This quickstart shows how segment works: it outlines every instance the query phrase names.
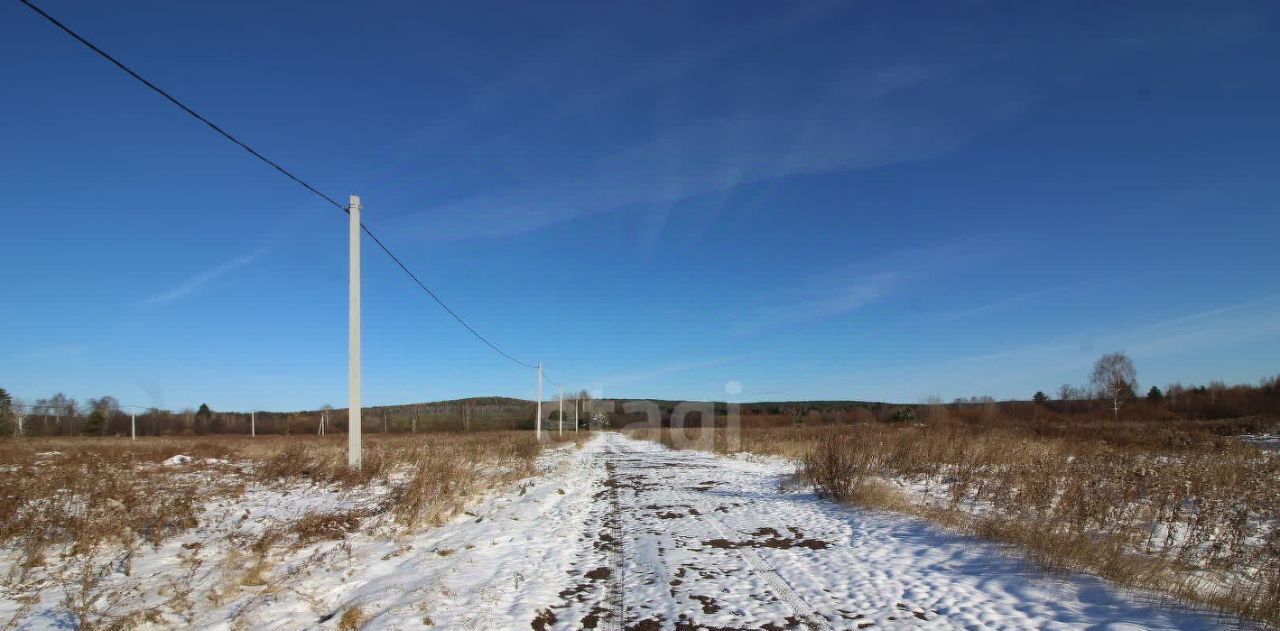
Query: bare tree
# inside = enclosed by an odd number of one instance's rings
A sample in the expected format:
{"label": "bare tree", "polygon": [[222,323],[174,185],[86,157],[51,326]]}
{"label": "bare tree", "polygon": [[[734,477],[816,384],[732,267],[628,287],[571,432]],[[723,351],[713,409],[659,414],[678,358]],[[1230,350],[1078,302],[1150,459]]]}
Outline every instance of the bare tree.
{"label": "bare tree", "polygon": [[15,436],[21,436],[25,434],[24,421],[26,414],[24,407],[20,400],[14,400],[11,408],[10,415],[14,422],[13,431]]}
{"label": "bare tree", "polygon": [[47,399],[37,399],[36,404],[43,414],[44,435],[48,435],[51,433],[48,427],[48,416],[54,416],[54,429],[59,435],[74,433],[67,428],[75,423],[74,419],[78,411],[78,403],[60,392]]}
{"label": "bare tree", "polygon": [[1136,371],[1132,362],[1123,352],[1104,354],[1095,364],[1091,378],[1091,382],[1097,390],[1100,396],[1106,400],[1112,405],[1114,418],[1118,420],[1118,416],[1122,407],[1134,397],[1134,393],[1137,387]]}
{"label": "bare tree", "polygon": [[582,428],[582,423],[581,417],[585,414],[589,425],[591,417],[591,402],[593,398],[590,392],[586,389],[582,389],[574,395],[577,400],[575,403],[575,422],[577,428]]}
{"label": "bare tree", "polygon": [[333,409],[332,405],[326,404],[320,408],[321,415],[318,429],[318,435],[326,435],[328,422]]}
{"label": "bare tree", "polygon": [[111,415],[119,412],[119,401],[115,397],[107,395],[99,399],[89,398],[86,405],[89,411],[98,411],[106,415]]}
{"label": "bare tree", "polygon": [[949,412],[943,401],[939,396],[934,395],[923,398],[921,402],[924,417],[930,422],[944,422],[950,418]]}

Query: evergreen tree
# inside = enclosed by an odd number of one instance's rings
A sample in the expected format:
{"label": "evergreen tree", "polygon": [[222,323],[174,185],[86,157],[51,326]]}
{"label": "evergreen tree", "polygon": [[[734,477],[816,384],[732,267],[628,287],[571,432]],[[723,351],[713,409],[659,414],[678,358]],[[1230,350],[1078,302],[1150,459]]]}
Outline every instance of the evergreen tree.
{"label": "evergreen tree", "polygon": [[1049,399],[1047,395],[1042,391],[1037,391],[1033,397],[1033,401],[1039,404],[1043,404],[1047,403]]}
{"label": "evergreen tree", "polygon": [[195,433],[199,434],[212,432],[212,428],[213,414],[208,405],[203,402],[194,415],[194,427],[192,428]]}
{"label": "evergreen tree", "polygon": [[14,411],[12,407],[12,396],[4,389],[0,387],[0,436],[5,436],[13,434],[16,425],[14,417]]}
{"label": "evergreen tree", "polygon": [[99,409],[95,409],[87,416],[82,424],[81,429],[82,433],[86,435],[101,435],[105,432],[106,424],[106,415]]}
{"label": "evergreen tree", "polygon": [[1146,396],[1147,401],[1152,404],[1159,404],[1163,401],[1164,395],[1162,391],[1157,386],[1152,386]]}

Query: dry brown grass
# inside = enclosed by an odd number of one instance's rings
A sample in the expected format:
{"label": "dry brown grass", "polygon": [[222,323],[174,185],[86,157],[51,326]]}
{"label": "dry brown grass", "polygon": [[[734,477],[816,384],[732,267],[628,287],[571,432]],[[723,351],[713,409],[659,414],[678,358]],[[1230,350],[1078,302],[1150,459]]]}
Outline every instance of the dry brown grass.
{"label": "dry brown grass", "polygon": [[[131,561],[141,550],[159,545],[199,525],[204,506],[214,500],[236,500],[250,487],[296,488],[300,484],[355,490],[371,484],[383,489],[376,505],[330,513],[309,513],[290,523],[273,523],[253,540],[233,539],[228,552],[238,558],[227,565],[247,567],[235,582],[243,586],[269,586],[286,577],[272,576],[273,556],[282,548],[295,550],[318,542],[340,540],[374,518],[406,531],[440,523],[461,511],[470,497],[534,473],[540,447],[529,432],[480,432],[379,436],[366,436],[362,469],[355,471],[346,465],[346,437],[174,437],[138,439],[90,438],[0,439],[0,584],[5,598],[34,604],[47,589],[62,589],[64,605],[82,628],[97,628],[130,623],[156,613],[129,609],[130,590],[101,580],[108,574],[130,574]],[[183,466],[165,466],[160,463],[179,453],[195,458]],[[26,608],[9,620],[0,620],[0,628],[19,623]],[[178,589],[173,599],[190,599]],[[586,432],[568,439],[585,440]],[[190,608],[190,602],[170,603]]]}
{"label": "dry brown grass", "polygon": [[[871,423],[837,426],[744,429],[740,438],[743,451],[787,457],[801,462],[801,476],[832,499],[919,515],[952,528],[1018,546],[1031,559],[1046,567],[1085,570],[1126,585],[1149,589],[1271,623],[1280,621],[1280,458],[1219,434],[1227,424],[1089,422],[1080,427],[1008,422],[988,425],[944,421],[930,424]],[[679,443],[667,430],[641,430],[636,434],[672,445]],[[721,429],[714,442],[718,451],[728,442]]]}
{"label": "dry brown grass", "polygon": [[357,631],[361,626],[364,618],[362,610],[359,606],[354,606],[344,611],[338,622],[338,629],[341,631]]}

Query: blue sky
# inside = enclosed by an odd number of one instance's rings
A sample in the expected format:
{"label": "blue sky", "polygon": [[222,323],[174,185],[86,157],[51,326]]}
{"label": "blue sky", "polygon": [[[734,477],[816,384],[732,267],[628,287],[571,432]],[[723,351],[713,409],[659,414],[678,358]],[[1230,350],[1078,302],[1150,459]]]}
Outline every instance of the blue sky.
{"label": "blue sky", "polygon": [[[539,3],[95,3],[46,0],[44,8],[333,197],[362,196],[366,222],[478,330],[521,359],[544,362],[552,379],[612,396],[723,399],[728,381],[741,383],[737,399],[866,399],[908,401],[976,395],[1021,398],[1085,380],[1093,359],[1123,349],[1135,359],[1141,384],[1254,380],[1280,370],[1280,247],[1280,146],[1277,13],[1273,3]],[[21,397],[114,395],[123,402],[179,408],[207,401],[214,409],[307,408],[346,402],[346,224],[343,216],[144,89],[16,3],[0,5],[3,221],[0,385]],[[365,241],[365,402],[370,405],[492,394],[532,397],[534,375],[483,347],[419,292]]]}

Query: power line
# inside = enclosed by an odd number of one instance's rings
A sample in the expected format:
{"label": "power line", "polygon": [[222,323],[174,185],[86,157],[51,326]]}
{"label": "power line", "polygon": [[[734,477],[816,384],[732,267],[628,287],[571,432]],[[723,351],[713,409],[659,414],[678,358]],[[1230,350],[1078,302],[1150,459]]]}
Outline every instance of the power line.
{"label": "power line", "polygon": [[377,236],[373,234],[367,226],[362,223],[361,228],[400,268],[444,310],[478,339],[496,352],[510,360],[522,366],[533,369],[538,366],[520,360],[512,356],[488,340],[467,323],[418,278]]}
{"label": "power line", "polygon": [[[41,410],[64,411],[69,410],[73,407],[80,409],[79,403],[75,406],[68,405],[34,404],[10,403],[7,407],[12,407],[25,408],[29,410]],[[128,409],[149,410],[164,411],[155,406],[144,406],[124,404],[118,404],[112,407],[119,409]]]}
{"label": "power line", "polygon": [[[328,203],[348,214],[350,209],[267,157],[141,75],[43,10],[29,0],[18,0],[62,31],[114,65],[217,133]],[[460,324],[491,349],[515,363],[528,368],[537,368],[537,365],[522,361],[507,353],[483,336],[464,320],[410,270],[371,230],[367,225],[361,222],[361,228],[396,264],[405,273],[441,307]]]}
{"label": "power line", "polygon": [[277,163],[269,159],[213,122],[186,105],[176,98],[139,74],[126,65],[73,30],[28,0],[18,0],[64,32],[116,66],[191,116],[202,122],[214,131],[245,150],[263,162],[334,206],[346,212],[346,207],[312,186]]}
{"label": "power line", "polygon": [[546,374],[544,369],[543,378],[554,386],[558,387],[562,387],[562,385],[553,380],[548,376]]}

